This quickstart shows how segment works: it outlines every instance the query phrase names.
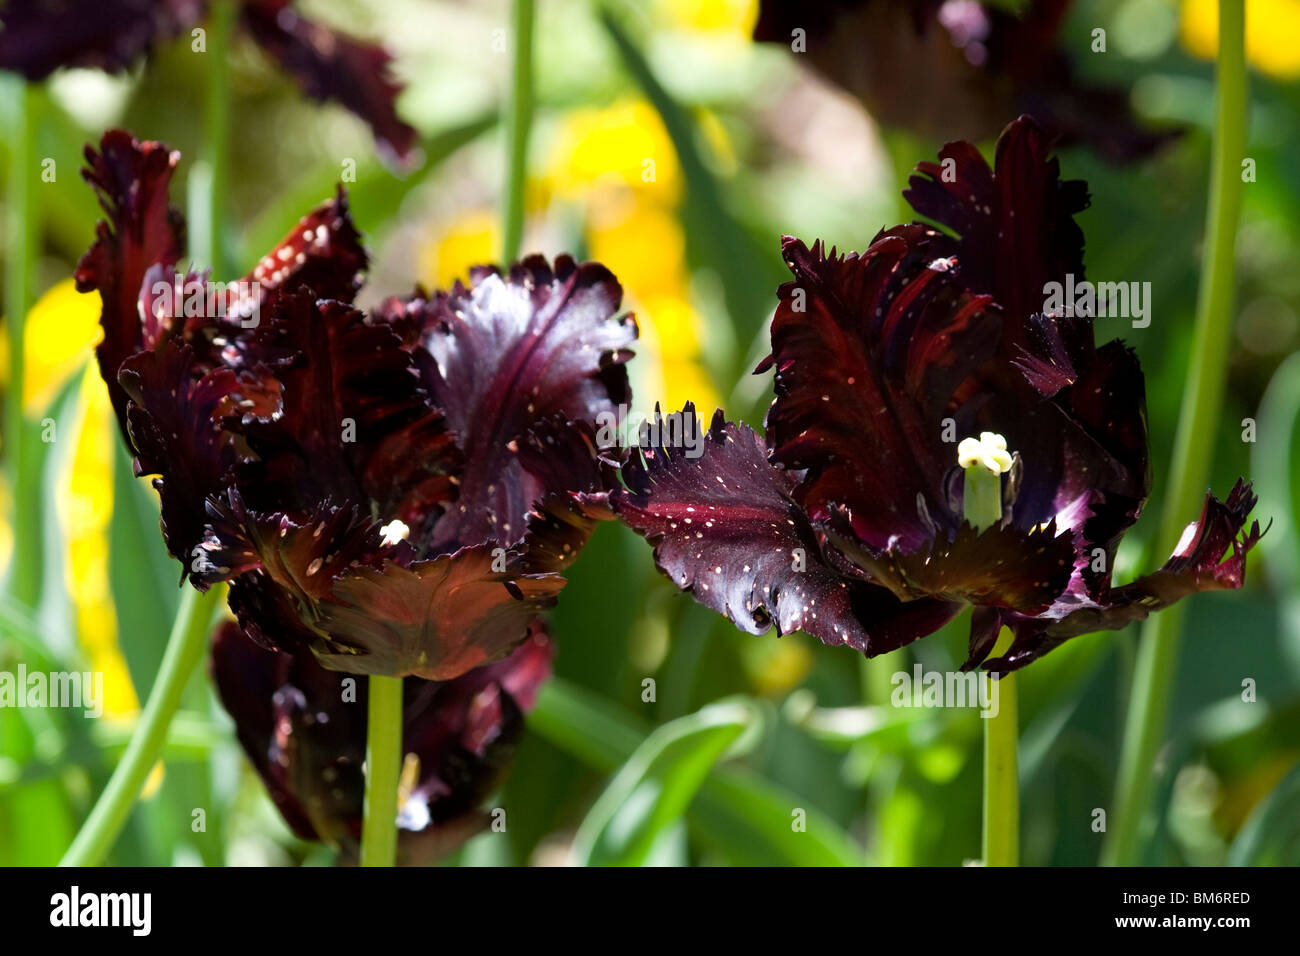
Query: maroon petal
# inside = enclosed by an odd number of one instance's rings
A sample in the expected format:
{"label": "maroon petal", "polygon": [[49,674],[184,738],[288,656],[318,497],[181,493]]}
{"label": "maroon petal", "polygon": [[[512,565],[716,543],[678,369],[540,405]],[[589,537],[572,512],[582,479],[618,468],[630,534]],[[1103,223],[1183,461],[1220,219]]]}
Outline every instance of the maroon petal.
{"label": "maroon petal", "polygon": [[125,438],[126,434],[126,395],[118,381],[118,371],[125,359],[143,347],[143,333],[138,305],[148,271],[158,263],[170,274],[184,252],[184,224],[179,212],[168,204],[168,185],[180,155],[155,142],[140,143],[123,131],[113,129],[103,135],[98,152],[87,146],[86,155],[88,166],[82,173],[98,195],[108,218],[98,224],[96,241],[78,263],[75,276],[78,292],[100,291],[104,337],[97,349],[100,368]]}
{"label": "maroon petal", "polygon": [[[1002,342],[1005,355],[1015,356],[1027,343],[1029,317],[1043,312],[1047,282],[1065,282],[1068,274],[1083,282],[1083,233],[1072,217],[1090,205],[1085,182],[1060,180],[1058,160],[1050,155],[1049,138],[1032,119],[1024,115],[1006,127],[998,140],[993,171],[974,146],[964,142],[949,143],[939,153],[940,163],[921,162],[904,195],[918,213],[956,232],[957,240],[935,239],[936,255],[955,256],[961,266],[961,279],[972,292],[992,295],[1008,316]],[[1083,348],[1091,349],[1091,328],[1085,323],[1078,331],[1087,335]],[[1067,340],[1066,347],[1072,350],[1076,343]]]}
{"label": "maroon petal", "polygon": [[347,571],[333,582],[334,601],[321,605],[317,627],[331,638],[332,649],[315,648],[319,659],[328,668],[356,673],[396,676],[413,675],[436,680],[452,679],[477,666],[501,658],[525,639],[529,622],[543,609],[552,606],[566,581],[556,574],[523,574],[513,570],[517,558],[499,548],[481,545],[406,566],[389,562],[381,569],[363,567]]}
{"label": "maroon petal", "polygon": [[292,76],[306,95],[320,101],[336,101],[369,124],[384,157],[402,166],[408,162],[417,132],[397,117],[395,99],[402,87],[389,76],[391,56],[379,45],[362,42],[299,15],[288,0],[246,0],[241,6],[242,21],[255,41]]}
{"label": "maroon petal", "polygon": [[221,488],[223,479],[235,461],[229,434],[222,429],[222,422],[235,411],[233,403],[240,381],[230,369],[218,369],[195,379],[193,351],[186,345],[170,341],[157,351],[139,351],[122,364],[120,383],[131,401],[127,415],[130,441],[136,450],[135,474],[160,476],[153,481],[161,497],[163,534],[170,552],[184,564],[184,575],[197,568],[204,525],[204,502]]}
{"label": "maroon petal", "polygon": [[223,705],[233,720],[237,738],[276,806],[294,834],[302,839],[319,839],[318,834],[299,796],[284,784],[282,773],[272,762],[272,752],[277,733],[277,695],[294,660],[290,655],[274,653],[261,648],[247,638],[236,623],[225,620],[213,632],[210,665],[211,675]]}
{"label": "maroon petal", "polygon": [[280,408],[271,418],[247,417],[237,427],[257,460],[240,479],[245,496],[259,511],[308,512],[324,502],[373,502],[384,521],[400,516],[414,528],[425,522],[430,510],[453,494],[448,473],[457,459],[439,412],[429,406],[419,383],[412,358],[389,329],[368,324],[363,314],[339,302],[318,300],[308,293],[279,294],[266,335],[274,336],[278,347],[293,355],[287,367],[276,371],[284,392]]}
{"label": "maroon petal", "polygon": [[[837,572],[823,557],[816,533],[792,496],[796,480],[786,472],[771,466],[762,439],[746,426],[726,422],[719,410],[706,437],[700,458],[691,459],[680,449],[645,447],[622,470],[627,489],[611,491],[610,502],[617,516],[653,544],[656,565],[678,587],[748,632],[759,635],[774,624],[779,635],[802,629],[831,645],[845,644],[872,655],[897,648],[938,628],[960,610],[958,605],[927,599],[903,603],[883,588]],[[694,407],[688,404],[682,414],[694,415]]]}
{"label": "maroon petal", "polygon": [[953,529],[958,523],[941,491],[944,475],[955,465],[955,445],[944,441],[944,418],[966,419],[964,383],[996,349],[1001,318],[986,296],[971,296],[946,272],[947,264],[928,259],[924,241],[934,231],[912,227],[881,239],[860,255],[825,255],[819,243],[810,250],[789,236],[783,242],[784,257],[796,278],[783,285],[771,330],[772,354],[759,370],[774,366],[776,397],[766,420],[774,461],[790,469],[807,469],[795,495],[816,521],[834,504],[849,505],[868,544],[885,548],[892,540],[911,551],[929,539],[935,526]]}
{"label": "maroon petal", "polygon": [[[559,420],[594,423],[602,413],[614,414],[630,401],[625,364],[638,329],[632,316],[619,314],[623,291],[612,274],[597,263],[578,264],[565,255],[558,258],[553,268],[536,255],[514,265],[507,276],[485,269],[476,271],[470,290],[458,285],[430,302],[416,358],[423,366],[425,384],[434,403],[446,410],[447,422],[466,460],[459,477],[459,498],[434,527],[433,544],[439,551],[493,540],[507,547],[523,538],[534,502],[545,494],[586,488],[556,487],[536,467],[536,458],[525,460],[521,452],[544,422]],[[585,468],[586,450],[574,445],[581,457],[576,467]]]}
{"label": "maroon petal", "polygon": [[1126,89],[1089,86],[1079,80],[1071,56],[1063,49],[1060,34],[1070,0],[1041,0],[1021,5],[1018,13],[1002,9],[1003,4],[933,0],[844,0],[815,6],[790,0],[762,0],[754,38],[789,48],[798,37],[805,41],[800,57],[862,100],[874,117],[883,124],[914,130],[926,138],[955,137],[979,141],[993,136],[1009,116],[1028,112],[1067,142],[1082,141],[1113,162],[1132,160],[1152,151],[1171,137],[1169,133],[1142,129],[1133,117]]}
{"label": "maroon petal", "polygon": [[1020,668],[1071,637],[1094,631],[1119,629],[1192,594],[1203,591],[1240,588],[1244,582],[1246,556],[1263,534],[1256,520],[1243,535],[1247,519],[1257,500],[1249,483],[1239,480],[1224,503],[1208,493],[1199,519],[1187,527],[1173,555],[1160,569],[1121,587],[1112,588],[1100,602],[1076,593],[1069,594],[1041,616],[1009,619],[1017,637],[1005,656],[984,662],[987,670],[1010,671]]}
{"label": "maroon petal", "polygon": [[1026,533],[1011,523],[978,531],[965,522],[952,535],[941,531],[927,546],[910,552],[897,547],[878,550],[863,542],[853,516],[845,510],[836,510],[825,527],[829,543],[874,581],[888,588],[902,600],[931,596],[948,601],[1000,607],[1031,615],[1047,610],[1068,584],[1077,558],[1072,536],[1058,533],[1053,523]]}
{"label": "maroon petal", "polygon": [[271,293],[281,290],[292,293],[305,286],[319,298],[350,303],[362,285],[369,260],[358,231],[352,221],[346,192],[340,184],[334,198],[326,201],[304,216],[274,248],[265,255],[243,281],[248,284],[257,283],[264,304]]}
{"label": "maroon petal", "polygon": [[204,0],[9,0],[0,12],[0,69],[16,71],[33,81],[42,80],[60,67],[94,68],[113,73],[123,70],[161,41],[176,36],[199,21],[204,9]]}

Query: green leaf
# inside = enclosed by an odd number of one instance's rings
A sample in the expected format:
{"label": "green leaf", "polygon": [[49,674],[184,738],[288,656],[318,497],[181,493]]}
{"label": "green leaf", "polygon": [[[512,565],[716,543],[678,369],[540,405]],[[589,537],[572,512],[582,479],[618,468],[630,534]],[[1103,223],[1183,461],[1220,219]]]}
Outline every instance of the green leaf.
{"label": "green leaf", "polygon": [[709,705],[695,713],[672,721],[654,730],[617,772],[578,829],[571,855],[577,865],[644,865],[653,854],[662,839],[683,816],[713,765],[727,755],[751,748],[763,719],[754,701],[739,697]]}
{"label": "green leaf", "polygon": [[[714,768],[705,780],[687,815],[696,838],[723,851],[730,861],[743,865],[860,866],[865,860],[864,850],[830,818],[794,795],[750,771],[734,768]],[[529,720],[529,728],[546,738],[549,742],[598,770],[609,772],[630,758],[650,731],[645,725],[598,696],[557,678],[544,686]]]}
{"label": "green leaf", "polygon": [[1300,765],[1297,765],[1251,813],[1229,849],[1227,864],[1233,866],[1300,866]]}

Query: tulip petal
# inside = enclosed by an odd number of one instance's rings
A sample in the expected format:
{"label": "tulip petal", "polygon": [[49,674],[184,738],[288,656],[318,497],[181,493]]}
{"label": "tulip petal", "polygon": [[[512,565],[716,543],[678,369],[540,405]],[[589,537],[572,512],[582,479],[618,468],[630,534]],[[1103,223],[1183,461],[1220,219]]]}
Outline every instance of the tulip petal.
{"label": "tulip petal", "polygon": [[[778,635],[801,629],[830,645],[846,644],[871,656],[896,648],[933,631],[957,613],[961,605],[927,599],[903,603],[882,587],[839,573],[824,559],[816,533],[794,498],[795,477],[770,465],[762,439],[746,426],[727,422],[719,410],[706,436],[701,456],[692,460],[680,449],[642,447],[622,470],[627,489],[616,489],[609,494],[614,513],[653,545],[656,565],[675,585],[751,634],[761,634],[775,625]],[[688,403],[682,415],[695,413]]]}

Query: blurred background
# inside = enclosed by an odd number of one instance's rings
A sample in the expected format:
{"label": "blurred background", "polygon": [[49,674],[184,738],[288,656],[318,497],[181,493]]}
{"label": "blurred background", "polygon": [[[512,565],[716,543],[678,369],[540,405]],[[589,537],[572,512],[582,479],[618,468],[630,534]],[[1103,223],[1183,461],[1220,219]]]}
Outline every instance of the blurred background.
{"label": "blurred background", "polygon": [[[616,524],[600,526],[552,617],[557,678],[532,717],[508,780],[491,805],[506,809],[506,832],[478,835],[448,863],[547,865],[567,860],[575,835],[635,819],[644,784],[679,788],[644,860],[672,864],[959,864],[980,855],[981,723],[976,710],[891,708],[891,675],[914,666],[951,671],[965,658],[965,622],[873,662],[801,635],[750,637],[680,594],[654,570],[646,544]],[[906,124],[789,42],[755,42],[758,5],[750,0],[647,0],[603,6],[579,0],[543,0],[538,9],[524,250],[597,259],[619,276],[643,332],[632,371],[636,412],[693,402],[761,427],[771,377],[752,376],[782,276],[782,233],[860,251],[881,228],[912,218],[900,196],[908,171],[951,137]],[[35,187],[40,212],[22,394],[3,389],[31,422],[54,421],[58,436],[25,457],[40,534],[19,560],[40,572],[37,607],[0,598],[0,670],[68,668],[104,673],[105,716],[89,721],[77,710],[0,708],[0,865],[52,864],[63,854],[121,751],[156,671],[178,598],[178,569],[162,549],[155,492],[133,476],[92,358],[100,299],[75,293],[70,272],[92,239],[99,207],[78,174],[83,146],[114,125],[182,151],[172,199],[179,207],[200,151],[204,73],[183,36],[122,75],[63,69],[42,85],[37,154],[54,160],[54,178]],[[1145,862],[1195,865],[1300,863],[1300,493],[1294,435],[1300,398],[1300,0],[1250,0],[1247,45],[1252,70],[1249,156],[1257,162],[1239,230],[1237,315],[1212,485],[1222,497],[1240,474],[1255,479],[1269,533],[1251,557],[1245,589],[1192,598],[1156,787],[1157,822]],[[511,61],[492,41],[510,22],[505,0],[304,0],[302,12],[386,45],[404,84],[398,112],[420,132],[421,160],[402,177],[379,161],[367,126],[339,107],[308,102],[247,38],[233,45],[232,173],[222,254],[240,276],[354,165],[353,215],[373,254],[363,307],[421,284],[439,288],[499,254],[505,155],[500,117]],[[1152,283],[1151,326],[1099,319],[1098,340],[1121,336],[1139,352],[1146,374],[1155,489],[1144,519],[1124,542],[1115,577],[1123,582],[1164,558],[1150,553],[1185,379],[1205,217],[1213,104],[1213,0],[1082,0],[1071,5],[1054,41],[1073,66],[1073,82],[1118,90],[1119,109],[1085,118],[1089,130],[1059,151],[1063,176],[1088,180],[1093,207],[1081,215],[1089,277]],[[1110,805],[1137,634],[1135,629],[1073,640],[1024,671],[1020,683],[1024,864],[1094,865],[1102,845],[1093,810]],[[204,673],[190,685],[164,754],[110,859],[116,864],[328,864],[333,852],[292,838],[245,760]],[[1106,154],[1106,122],[1180,134],[1134,158]],[[0,506],[0,558],[12,572],[12,481]],[[1019,110],[1011,97],[987,102],[997,120],[981,147]],[[635,753],[653,772],[611,777]],[[618,863],[617,839],[602,837],[600,859]],[[192,809],[206,809],[206,830],[193,832]],[[947,27],[942,40],[955,50],[961,30]],[[978,47],[958,51],[979,68]],[[22,237],[8,229],[4,256]],[[708,741],[716,725],[737,729]]]}

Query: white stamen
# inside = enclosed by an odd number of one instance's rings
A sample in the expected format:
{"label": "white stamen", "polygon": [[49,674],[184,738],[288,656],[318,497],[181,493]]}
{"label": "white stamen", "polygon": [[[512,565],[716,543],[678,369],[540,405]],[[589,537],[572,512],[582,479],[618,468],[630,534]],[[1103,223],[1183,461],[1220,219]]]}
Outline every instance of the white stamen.
{"label": "white stamen", "polygon": [[957,449],[959,466],[966,469],[976,466],[981,466],[994,475],[1001,475],[1010,471],[1012,464],[1012,457],[1008,451],[1006,439],[999,434],[985,431],[981,433],[978,439],[969,437],[962,440]]}
{"label": "white stamen", "polygon": [[381,527],[382,541],[383,546],[394,546],[408,538],[410,531],[409,527],[399,519],[395,519],[389,523]]}

